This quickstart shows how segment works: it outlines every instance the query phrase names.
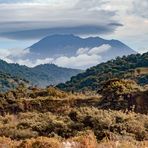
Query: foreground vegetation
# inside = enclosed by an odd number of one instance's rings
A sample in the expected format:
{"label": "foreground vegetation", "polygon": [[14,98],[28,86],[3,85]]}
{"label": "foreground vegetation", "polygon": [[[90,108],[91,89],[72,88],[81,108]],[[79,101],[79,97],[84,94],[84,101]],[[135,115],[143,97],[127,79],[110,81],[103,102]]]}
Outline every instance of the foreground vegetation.
{"label": "foreground vegetation", "polygon": [[0,147],[37,148],[67,148],[68,146],[74,148],[92,148],[115,147],[119,148],[130,147],[138,147],[140,148],[148,146],[148,117],[147,115],[148,111],[147,107],[148,101],[148,90],[146,86],[139,86],[136,82],[129,80],[114,79],[104,82],[98,91],[93,92],[77,93],[65,92],[53,87],[48,87],[45,89],[41,89],[34,87],[27,88],[22,84],[16,89],[0,94]]}
{"label": "foreground vegetation", "polygon": [[87,131],[83,133],[82,133],[77,136],[70,139],[64,140],[59,139],[61,138],[55,137],[57,138],[40,137],[23,140],[18,141],[14,140],[12,140],[9,138],[1,137],[0,140],[0,145],[1,147],[20,148],[145,148],[148,146],[148,142],[146,141],[141,141],[143,142],[137,141],[129,141],[121,140],[120,142],[118,141],[113,141],[105,140],[99,143],[97,141],[95,136],[92,131]]}
{"label": "foreground vegetation", "polygon": [[78,108],[71,109],[64,114],[58,115],[60,114],[55,114],[51,112],[41,113],[32,112],[20,113],[16,115],[7,115],[0,117],[0,136],[4,136],[13,139],[17,140],[21,140],[33,138],[40,136],[50,137],[69,138],[77,136],[79,133],[88,130],[92,130],[99,141],[106,139],[113,140],[134,140],[141,141],[148,140],[148,117],[145,115],[133,113],[132,112],[128,113],[124,113],[120,111],[102,110],[98,110],[97,108],[82,107]]}

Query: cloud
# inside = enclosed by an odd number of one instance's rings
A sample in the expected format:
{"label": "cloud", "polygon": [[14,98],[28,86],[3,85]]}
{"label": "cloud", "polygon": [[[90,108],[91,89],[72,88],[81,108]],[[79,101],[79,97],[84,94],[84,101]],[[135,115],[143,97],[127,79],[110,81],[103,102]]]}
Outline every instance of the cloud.
{"label": "cloud", "polygon": [[115,31],[111,33],[106,35],[102,35],[103,38],[108,38],[108,39],[112,38],[120,40],[131,47],[135,50],[139,52],[141,52],[141,49],[148,49],[148,28],[147,30],[148,22],[148,1],[146,0],[110,0],[108,1],[110,2],[103,6],[105,10],[116,11],[116,13],[115,18],[120,22],[122,22],[123,26],[121,27],[116,28],[116,30]]}
{"label": "cloud", "polygon": [[74,68],[85,69],[89,67],[93,66],[97,64],[101,61],[101,56],[97,55],[94,54],[94,55],[81,54],[81,55],[71,57],[67,57],[65,56],[57,58],[54,62],[55,64],[63,67]]}
{"label": "cloud", "polygon": [[[20,3],[49,3],[53,1],[49,0],[0,0],[0,3],[4,4],[8,4],[9,2],[9,4]],[[56,1],[57,0],[55,0],[55,1]]]}
{"label": "cloud", "polygon": [[63,56],[58,58],[51,62],[53,62],[53,63],[63,67],[74,68],[86,69],[86,68],[96,65],[101,62],[102,62],[102,59],[101,54],[107,51],[111,48],[111,46],[107,44],[103,44],[102,46],[91,48],[79,48],[76,53],[78,55],[76,56],[69,57]]}
{"label": "cloud", "polygon": [[51,62],[55,59],[51,58],[37,59],[33,61],[30,59],[23,58],[26,56],[26,58],[28,54],[29,56],[30,52],[29,49],[24,49],[26,50],[22,49],[0,49],[0,59],[1,59],[9,63],[17,63],[21,65],[25,65],[29,67],[34,67],[38,65],[43,64],[51,63]]}
{"label": "cloud", "polygon": [[148,43],[148,28],[147,30],[148,22],[148,0],[85,0],[0,0],[0,37],[7,38],[15,40],[20,40],[40,39],[45,36],[57,33],[64,34],[70,33],[83,36],[99,36],[110,39],[113,38],[121,40],[132,47],[138,51],[142,48],[143,50],[148,48],[147,41]]}
{"label": "cloud", "polygon": [[148,18],[148,0],[134,0],[133,3],[133,13],[135,13],[135,14],[145,18]]}
{"label": "cloud", "polygon": [[21,58],[21,57],[30,53],[29,49],[23,50],[25,49],[0,49],[0,59],[1,59],[5,60],[9,62],[13,60],[13,58]]}
{"label": "cloud", "polygon": [[[92,66],[96,65],[102,61],[102,59],[101,54],[107,51],[111,48],[111,46],[107,44],[105,44],[99,47],[89,48],[81,48],[76,51],[76,56],[66,57],[68,56],[59,56],[55,58],[49,57],[42,59],[36,59],[32,60],[28,58],[29,54],[31,54],[29,50],[18,50],[17,52],[13,50],[7,49],[9,50],[4,49],[3,51],[1,48],[0,53],[0,59],[2,59],[8,62],[9,63],[17,63],[21,65],[25,65],[29,67],[34,67],[38,65],[43,64],[52,63],[62,67],[73,68],[81,69],[85,69]],[[22,57],[26,55],[27,55],[26,58]]]}
{"label": "cloud", "polygon": [[21,40],[26,39],[36,39],[45,37],[49,35],[58,34],[70,34],[81,35],[98,34],[108,34],[115,30],[116,28],[117,27],[112,25],[106,24],[108,25],[89,26],[84,26],[68,27],[61,27],[45,29],[28,30],[23,31],[9,32],[0,33],[1,38],[2,37],[5,37],[11,39],[19,39],[17,40],[23,39]]}
{"label": "cloud", "polygon": [[100,9],[100,6],[102,6],[107,3],[108,3],[108,0],[80,0],[76,3],[75,7],[78,8],[85,9],[86,8],[92,10],[94,10],[95,7],[95,11],[97,7],[98,8]]}
{"label": "cloud", "polygon": [[88,53],[89,49],[90,48],[79,48],[76,53],[77,55],[86,54]]}
{"label": "cloud", "polygon": [[93,54],[94,55],[82,54],[81,55],[69,57],[63,56],[53,59],[53,58],[38,59],[31,61],[33,60],[27,59],[16,59],[11,60],[11,58],[1,58],[4,60],[9,63],[17,63],[21,65],[25,65],[29,67],[34,67],[41,64],[48,64],[52,63],[62,67],[72,68],[81,69],[85,69],[89,67],[93,66],[101,62],[101,56]]}
{"label": "cloud", "polygon": [[98,47],[90,48],[79,48],[76,53],[78,55],[84,54],[93,55],[93,54],[98,55],[107,51],[112,48],[111,47],[109,44],[104,44]]}
{"label": "cloud", "polygon": [[[38,59],[34,61],[32,61],[29,59],[24,59],[26,60],[20,59],[16,60],[15,63],[17,63],[21,65],[25,65],[29,67],[34,67],[38,65],[45,64],[47,64],[52,63],[53,59],[51,58],[46,58],[44,59]],[[13,62],[14,62],[14,61],[13,60]]]}
{"label": "cloud", "polygon": [[93,55],[93,54],[97,54],[97,55],[105,52],[109,50],[110,48],[111,50],[111,46],[107,44],[103,44],[103,45],[99,47],[95,47],[89,50],[88,54]]}
{"label": "cloud", "polygon": [[38,0],[30,1],[24,0],[20,1],[16,0],[12,2],[13,1],[4,1],[4,0],[0,2],[0,36],[2,37],[14,39],[27,39],[40,38],[52,34],[59,33],[63,33],[67,34],[69,33],[81,35],[92,34],[106,34],[114,32],[117,28],[122,26],[120,22],[114,18],[117,12],[104,9],[104,5],[109,2],[102,0],[93,0],[89,1],[79,0],[74,1],[72,0],[48,0],[42,1]]}
{"label": "cloud", "polygon": [[27,0],[0,0],[0,3],[12,3],[23,2],[27,2]]}

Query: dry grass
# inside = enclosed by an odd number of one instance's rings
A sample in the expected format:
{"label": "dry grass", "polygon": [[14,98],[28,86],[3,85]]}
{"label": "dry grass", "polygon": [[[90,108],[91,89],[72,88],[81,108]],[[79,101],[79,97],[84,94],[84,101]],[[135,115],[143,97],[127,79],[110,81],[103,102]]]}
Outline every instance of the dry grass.
{"label": "dry grass", "polygon": [[123,141],[125,140],[117,141],[108,141],[108,140],[97,143],[96,137],[94,135],[92,131],[87,131],[77,136],[66,140],[62,140],[58,138],[39,137],[35,138],[28,139],[19,141],[13,140],[9,139],[11,138],[0,137],[0,147],[3,148],[147,148],[148,146],[148,141],[139,142],[135,141]]}
{"label": "dry grass", "polygon": [[107,142],[102,142],[98,144],[97,148],[147,148],[148,146],[148,141],[138,142],[132,141],[134,142],[124,141],[109,141]]}
{"label": "dry grass", "polygon": [[0,94],[0,108],[1,112],[0,121],[0,147],[21,148],[66,148],[69,144],[73,148],[122,148],[126,147],[133,148],[131,147],[143,148],[147,146],[148,134],[148,117],[146,114],[134,113],[136,112],[121,110],[123,111],[111,110],[106,110],[99,108],[99,103],[102,97],[92,92],[82,93],[66,93],[55,88],[50,87],[45,89],[39,89],[35,88],[11,91],[5,94]]}
{"label": "dry grass", "polygon": [[148,115],[137,114],[133,112],[123,113],[125,112],[120,111],[104,110],[98,109],[94,107],[81,107],[79,108],[71,108],[65,114],[61,113],[61,115],[49,112],[44,113],[32,112],[20,113],[17,115],[12,115],[0,116],[0,136],[3,136],[18,140],[31,138],[35,138],[39,136],[55,137],[68,138],[76,136],[80,132],[88,130],[93,130],[96,137],[99,141],[107,138],[110,140],[115,140],[119,141],[123,139],[127,140],[137,140],[139,141],[144,140],[148,140]]}

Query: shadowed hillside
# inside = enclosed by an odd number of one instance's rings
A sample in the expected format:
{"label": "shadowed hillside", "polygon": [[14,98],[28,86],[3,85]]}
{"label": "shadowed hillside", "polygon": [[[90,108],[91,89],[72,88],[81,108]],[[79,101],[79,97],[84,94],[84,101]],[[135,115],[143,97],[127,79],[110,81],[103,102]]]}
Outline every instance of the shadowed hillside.
{"label": "shadowed hillside", "polygon": [[0,92],[4,92],[9,90],[12,89],[13,89],[17,87],[21,84],[27,85],[30,83],[24,79],[19,78],[21,77],[12,76],[11,74],[5,73],[0,71]]}
{"label": "shadowed hillside", "polygon": [[[65,68],[59,67],[53,64],[47,64],[41,65],[31,68],[24,66],[22,66],[18,64],[8,64],[7,62],[0,60],[0,69],[1,73],[4,73],[11,74],[12,77],[16,77],[28,81],[30,85],[36,85],[40,87],[44,87],[50,85],[55,85],[59,83],[64,82],[68,80],[73,76],[81,72],[81,70]],[[9,87],[12,88],[14,87]],[[2,80],[2,77],[1,78]]]}

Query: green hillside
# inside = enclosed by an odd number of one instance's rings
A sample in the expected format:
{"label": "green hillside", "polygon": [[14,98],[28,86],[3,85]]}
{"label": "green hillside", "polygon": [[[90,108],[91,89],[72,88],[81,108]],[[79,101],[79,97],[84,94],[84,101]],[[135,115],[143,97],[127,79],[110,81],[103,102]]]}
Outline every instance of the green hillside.
{"label": "green hillside", "polygon": [[18,77],[12,76],[11,74],[5,73],[0,71],[0,92],[4,92],[10,90],[8,89],[13,89],[17,87],[21,84],[23,84],[27,85],[28,83],[29,82],[25,80]]}
{"label": "green hillside", "polygon": [[50,85],[54,85],[62,82],[66,82],[68,80],[73,76],[81,72],[81,70],[73,69],[71,69],[59,67],[53,64],[50,64],[40,65],[33,68],[30,68],[25,66],[21,66],[17,64],[8,64],[7,62],[0,60],[0,67],[1,73],[7,73],[12,75],[10,76],[21,78],[19,79],[24,79],[28,81],[29,81],[30,84],[40,86],[42,87]]}
{"label": "green hillside", "polygon": [[147,53],[140,55],[142,54],[138,54],[134,55],[134,54],[128,56],[118,57],[114,60],[111,60],[105,63],[102,63],[98,65],[86,70],[86,72],[78,74],[77,76],[72,77],[70,81],[69,81],[64,84],[59,84],[57,87],[63,90],[70,91],[75,91],[94,90],[98,90],[103,82],[115,78],[122,78],[135,80],[137,83],[143,85],[148,84],[148,51]]}

